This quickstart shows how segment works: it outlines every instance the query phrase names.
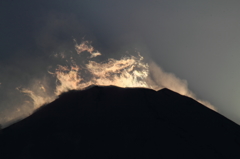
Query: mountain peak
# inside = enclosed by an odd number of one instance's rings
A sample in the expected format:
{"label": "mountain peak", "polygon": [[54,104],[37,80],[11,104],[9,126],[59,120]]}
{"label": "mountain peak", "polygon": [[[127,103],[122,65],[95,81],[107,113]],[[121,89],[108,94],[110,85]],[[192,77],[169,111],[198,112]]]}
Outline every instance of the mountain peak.
{"label": "mountain peak", "polygon": [[73,90],[62,94],[54,101],[40,108],[30,116],[2,130],[0,137],[1,159],[10,158],[10,159],[21,158],[33,159],[38,158],[144,158],[230,158],[240,158],[239,152],[240,144],[240,129],[238,125],[194,100],[188,97],[179,94],[166,88],[158,91],[142,88],[121,88],[113,86],[93,86],[81,91]]}

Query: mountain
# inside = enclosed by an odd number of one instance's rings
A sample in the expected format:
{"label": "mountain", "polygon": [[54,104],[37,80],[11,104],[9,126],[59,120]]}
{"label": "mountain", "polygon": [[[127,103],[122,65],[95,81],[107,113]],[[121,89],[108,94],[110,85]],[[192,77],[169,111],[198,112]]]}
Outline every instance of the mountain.
{"label": "mountain", "polygon": [[103,87],[99,86],[95,86],[88,89],[81,91],[72,90],[59,96],[59,98],[49,104],[43,106],[37,110],[30,116],[2,130],[0,136],[0,159],[70,159],[74,158],[93,159],[101,158],[108,159],[144,158],[148,159],[157,158],[175,158],[193,159],[197,158],[201,159],[205,158],[218,159],[240,159],[240,127],[236,124],[218,113],[213,111],[189,97],[183,96],[168,89],[164,89],[157,91],[141,88],[121,88],[113,86]]}

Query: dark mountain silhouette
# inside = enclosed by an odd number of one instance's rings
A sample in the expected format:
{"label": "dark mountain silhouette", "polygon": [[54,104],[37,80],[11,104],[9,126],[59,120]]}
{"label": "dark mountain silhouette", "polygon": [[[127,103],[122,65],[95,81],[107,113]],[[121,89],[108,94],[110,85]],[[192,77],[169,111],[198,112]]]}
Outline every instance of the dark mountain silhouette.
{"label": "dark mountain silhouette", "polygon": [[206,158],[216,159],[220,158],[229,159],[240,159],[240,127],[236,124],[223,116],[209,109],[201,104],[190,98],[186,97],[167,89],[156,91],[148,89],[138,88],[120,88],[112,86],[106,87],[95,86],[82,91],[70,91],[61,95],[53,102],[42,107],[30,116],[2,130],[0,137],[0,158],[3,159],[67,159],[78,158],[85,159],[95,159],[99,158],[108,159],[118,158],[122,159],[131,158],[144,158],[148,159],[157,158],[185,158],[193,159],[197,158],[201,159]]}

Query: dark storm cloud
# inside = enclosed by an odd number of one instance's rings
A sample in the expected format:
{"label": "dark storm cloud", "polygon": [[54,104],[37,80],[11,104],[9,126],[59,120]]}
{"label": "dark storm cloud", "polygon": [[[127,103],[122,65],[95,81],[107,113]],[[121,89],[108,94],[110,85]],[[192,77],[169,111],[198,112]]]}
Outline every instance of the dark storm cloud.
{"label": "dark storm cloud", "polygon": [[[105,11],[106,6],[96,1],[95,3],[74,1],[20,1],[13,1],[2,2],[1,8],[3,8],[1,16],[5,25],[1,25],[2,35],[0,39],[2,46],[0,52],[0,80],[1,84],[0,101],[0,108],[1,122],[11,121],[21,117],[22,114],[27,115],[32,111],[24,112],[28,109],[31,110],[32,105],[26,105],[24,110],[19,107],[23,104],[25,100],[29,100],[27,96],[19,92],[16,88],[23,88],[36,87],[36,81],[47,79],[51,89],[55,83],[54,79],[50,79],[48,73],[49,69],[54,68],[57,64],[61,64],[65,62],[64,60],[55,60],[54,53],[65,53],[74,52],[74,38],[80,43],[83,39],[91,41],[107,54],[105,58],[113,57],[122,50],[121,47],[125,47],[126,43],[119,35],[126,31],[120,29],[122,25],[126,25],[122,16],[125,11],[120,8],[115,11],[114,8],[118,4],[110,3],[107,11]],[[117,13],[122,20],[115,19],[113,14]],[[122,21],[117,28],[114,28],[116,22]],[[122,36],[132,37],[126,34]],[[103,20],[101,16],[106,16]]]}

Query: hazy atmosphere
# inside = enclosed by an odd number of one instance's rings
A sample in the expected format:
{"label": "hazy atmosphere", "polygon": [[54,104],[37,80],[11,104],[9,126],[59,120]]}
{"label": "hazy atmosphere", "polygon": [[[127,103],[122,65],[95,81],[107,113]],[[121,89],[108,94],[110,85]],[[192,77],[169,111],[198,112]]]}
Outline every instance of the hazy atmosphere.
{"label": "hazy atmosphere", "polygon": [[[4,124],[30,114],[36,106],[54,99],[59,93],[71,88],[79,90],[79,70],[83,79],[82,86],[93,84],[115,84],[119,86],[146,87],[156,89],[166,87],[195,99],[203,103],[214,107],[216,111],[237,123],[240,124],[240,87],[239,83],[240,79],[239,67],[240,63],[240,0],[203,0],[199,1],[193,0],[123,0],[119,1],[105,0],[90,0],[86,1],[80,0],[7,0],[0,2],[0,86],[0,124]],[[122,69],[115,69],[116,73],[123,75],[118,71],[127,70],[132,74],[131,69],[136,67],[138,71],[134,71],[134,77],[123,74],[124,78],[115,79],[118,83],[110,82],[101,76],[95,67],[108,68],[107,61],[109,65],[117,63]],[[74,83],[64,85],[65,76],[64,71],[71,77],[75,79]],[[118,82],[132,78],[131,84],[126,82],[122,85]],[[94,78],[94,82],[87,82]],[[91,76],[86,73],[91,71]],[[65,70],[62,72],[58,69]]]}

